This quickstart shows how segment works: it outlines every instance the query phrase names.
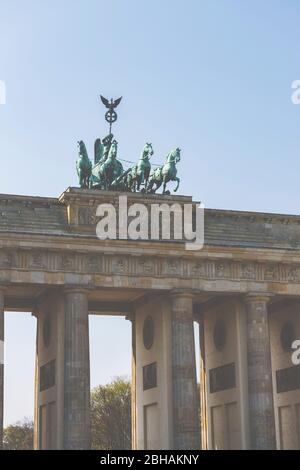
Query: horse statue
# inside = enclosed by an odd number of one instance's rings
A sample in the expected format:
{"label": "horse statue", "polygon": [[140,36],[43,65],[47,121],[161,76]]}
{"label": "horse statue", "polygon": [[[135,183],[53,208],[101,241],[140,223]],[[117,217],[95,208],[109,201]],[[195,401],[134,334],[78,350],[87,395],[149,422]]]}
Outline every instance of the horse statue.
{"label": "horse statue", "polygon": [[142,151],[139,162],[135,166],[131,167],[129,171],[126,176],[126,184],[129,191],[133,191],[135,192],[140,190],[140,187],[144,182],[145,186],[141,192],[146,192],[150,173],[151,168],[150,159],[154,152],[151,143],[146,143]]}
{"label": "horse statue", "polygon": [[79,179],[79,184],[81,188],[89,188],[90,186],[90,179],[92,171],[92,164],[88,157],[87,151],[86,148],[85,144],[82,140],[77,142],[79,155],[78,159],[76,162],[76,166],[77,172]]}
{"label": "horse statue", "polygon": [[[161,186],[163,183],[163,194],[169,195],[171,191],[166,191],[166,186],[168,182],[172,181],[176,181],[177,185],[173,192],[177,191],[180,183],[180,179],[176,176],[177,172],[176,164],[180,161],[180,156],[181,150],[178,148],[176,148],[167,155],[165,164],[151,172],[148,183],[147,188],[147,192],[151,193],[155,193]],[[157,186],[153,189],[154,184]]]}
{"label": "horse statue", "polygon": [[111,144],[109,152],[107,157],[105,161],[100,161],[93,169],[93,179],[92,181],[93,187],[98,187],[96,188],[107,190],[111,189],[113,183],[123,172],[123,167],[121,163],[117,159],[117,150],[118,146],[117,141],[114,140]]}
{"label": "horse statue", "polygon": [[166,190],[166,185],[171,181],[177,182],[177,186],[173,191],[177,192],[181,180],[177,176],[177,171],[176,164],[180,161],[181,155],[181,150],[177,148],[171,151],[166,157],[165,164],[151,171],[151,165],[150,160],[154,152],[151,143],[146,143],[142,150],[138,163],[124,171],[122,164],[117,158],[118,144],[116,140],[113,140],[113,134],[110,133],[101,140],[100,138],[96,139],[94,147],[94,166],[89,159],[84,141],[78,141],[79,156],[76,162],[76,167],[81,188],[93,188],[103,190],[109,190],[134,192],[138,191],[146,193],[154,193],[163,185],[163,194],[169,195],[171,192]]}

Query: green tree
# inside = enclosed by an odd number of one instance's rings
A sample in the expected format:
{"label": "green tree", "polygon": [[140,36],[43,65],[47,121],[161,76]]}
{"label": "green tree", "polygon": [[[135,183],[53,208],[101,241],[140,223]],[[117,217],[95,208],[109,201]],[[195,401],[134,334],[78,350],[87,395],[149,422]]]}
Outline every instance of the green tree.
{"label": "green tree", "polygon": [[32,421],[24,417],[24,420],[8,426],[4,429],[3,434],[3,448],[6,450],[33,450],[33,440],[34,426]]}
{"label": "green tree", "polygon": [[121,378],[116,378],[112,383],[94,388],[91,394],[91,419],[92,441],[92,448],[99,450],[122,450],[131,449],[131,386],[130,382]]}

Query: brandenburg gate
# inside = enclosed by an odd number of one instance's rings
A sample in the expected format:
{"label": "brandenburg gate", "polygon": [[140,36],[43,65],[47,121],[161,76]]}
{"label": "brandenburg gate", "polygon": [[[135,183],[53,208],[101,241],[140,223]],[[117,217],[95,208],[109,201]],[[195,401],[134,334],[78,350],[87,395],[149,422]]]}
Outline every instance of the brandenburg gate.
{"label": "brandenburg gate", "polygon": [[[292,345],[300,336],[300,216],[209,209],[205,209],[204,246],[198,250],[187,250],[183,240],[173,239],[100,239],[96,232],[99,205],[110,205],[118,210],[119,193],[127,194],[129,205],[175,204],[179,209],[193,202],[191,197],[170,195],[165,186],[170,180],[179,183],[175,168],[180,159],[180,149],[170,152],[164,165],[150,173],[149,159],[153,152],[151,144],[147,143],[137,165],[125,171],[117,157],[117,144],[110,133],[105,139],[96,141],[94,167],[89,160],[84,143],[80,140],[77,166],[80,188],[69,188],[58,198],[0,195],[0,341],[4,341],[4,312],[15,311],[31,312],[37,319],[35,380],[34,445],[36,449],[88,449],[90,445],[90,372],[88,314],[121,315],[132,324],[132,444],[135,449],[300,449],[300,366],[292,361]],[[2,442],[4,369],[3,363],[0,367],[0,437]],[[113,122],[116,102],[106,100],[107,118]],[[199,344],[195,344],[194,335],[195,324],[199,329]],[[196,352],[200,358],[198,375],[196,369]],[[110,361],[106,356],[98,361]],[[162,194],[155,193],[162,186]]]}
{"label": "brandenburg gate", "polygon": [[[201,251],[185,251],[183,243],[172,241],[111,240],[101,241],[95,236],[95,207],[104,200],[113,204],[118,197],[115,192],[68,188],[59,199],[0,195],[0,276],[1,339],[4,333],[4,310],[32,312],[37,319],[35,402],[35,447],[41,449],[86,449],[90,442],[90,417],[89,346],[88,313],[122,315],[132,322],[132,409],[133,447],[139,449],[246,449],[299,448],[300,402],[299,366],[292,365],[290,343],[295,338],[300,338],[300,217],[206,209],[205,214],[205,245]],[[190,197],[129,194],[130,201],[186,203]],[[194,321],[200,325],[200,398],[197,393],[194,333]],[[0,401],[3,408],[3,369],[2,365]]]}

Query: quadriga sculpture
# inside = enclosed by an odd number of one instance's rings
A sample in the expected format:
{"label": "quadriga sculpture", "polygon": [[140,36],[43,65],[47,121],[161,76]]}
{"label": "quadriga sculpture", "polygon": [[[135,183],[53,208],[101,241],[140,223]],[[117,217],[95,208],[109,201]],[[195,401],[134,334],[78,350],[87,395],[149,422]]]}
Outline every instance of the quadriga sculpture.
{"label": "quadriga sculpture", "polygon": [[[177,176],[177,170],[176,165],[180,160],[181,149],[177,148],[173,150],[167,155],[165,164],[157,168],[151,172],[151,166],[150,159],[154,152],[151,143],[146,143],[141,153],[140,159],[137,164],[124,171],[122,163],[117,159],[118,145],[117,141],[113,140],[113,136],[111,133],[102,140],[98,139],[95,142],[95,146],[94,167],[89,159],[85,145],[83,141],[78,141],[79,155],[76,166],[79,179],[79,183],[82,188],[93,188],[103,190],[109,190],[133,192],[139,191],[149,193],[155,193],[163,184],[163,194],[171,194],[166,189],[166,185],[171,181],[176,181],[177,185],[174,191],[178,190],[180,180]],[[144,186],[141,190],[142,184]]]}

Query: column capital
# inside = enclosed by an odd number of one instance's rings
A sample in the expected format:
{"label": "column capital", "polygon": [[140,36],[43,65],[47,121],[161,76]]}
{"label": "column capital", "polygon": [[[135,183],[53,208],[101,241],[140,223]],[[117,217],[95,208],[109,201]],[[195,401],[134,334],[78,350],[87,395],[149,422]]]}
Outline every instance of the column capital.
{"label": "column capital", "polygon": [[76,294],[78,293],[87,294],[92,290],[89,288],[84,286],[74,285],[66,285],[63,290],[64,294],[72,294],[72,293]]}
{"label": "column capital", "polygon": [[172,289],[169,293],[170,297],[173,298],[191,298],[193,299],[195,295],[194,291],[192,289],[188,289],[180,288],[178,289]]}
{"label": "column capital", "polygon": [[274,294],[270,293],[253,292],[249,292],[245,294],[244,299],[247,304],[255,303],[257,302],[261,302],[267,304],[268,304],[272,297],[274,297]]}

